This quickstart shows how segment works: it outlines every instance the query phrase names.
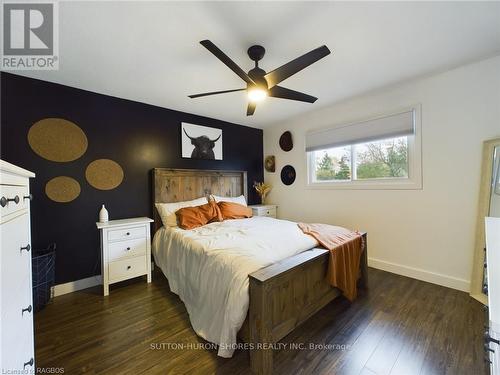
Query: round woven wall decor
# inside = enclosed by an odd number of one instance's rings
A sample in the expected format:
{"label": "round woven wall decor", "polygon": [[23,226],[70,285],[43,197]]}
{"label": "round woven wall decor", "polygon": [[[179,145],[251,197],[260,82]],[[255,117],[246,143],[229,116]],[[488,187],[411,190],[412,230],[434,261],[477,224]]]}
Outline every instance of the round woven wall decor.
{"label": "round woven wall decor", "polygon": [[80,184],[74,179],[70,177],[64,176],[59,176],[52,179],[47,182],[45,188],[45,192],[49,199],[56,202],[63,203],[71,202],[79,196],[81,191]]}
{"label": "round woven wall decor", "polygon": [[87,167],[85,174],[88,183],[95,188],[101,190],[110,190],[115,188],[120,185],[124,177],[124,173],[122,167],[114,161],[109,159],[100,159],[92,161]]}
{"label": "round woven wall decor", "polygon": [[45,118],[33,124],[29,130],[28,135],[28,142],[33,151],[41,157],[51,161],[60,162],[67,162],[75,160],[82,156],[88,148],[88,141],[86,136],[82,129],[72,122],[61,118]]}

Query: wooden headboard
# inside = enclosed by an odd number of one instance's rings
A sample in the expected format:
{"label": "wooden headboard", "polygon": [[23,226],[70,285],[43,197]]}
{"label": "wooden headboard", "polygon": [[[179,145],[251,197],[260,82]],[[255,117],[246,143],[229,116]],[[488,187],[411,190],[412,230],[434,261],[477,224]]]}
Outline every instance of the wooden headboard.
{"label": "wooden headboard", "polygon": [[156,168],[153,171],[153,179],[152,188],[154,224],[153,233],[155,233],[162,225],[161,219],[154,205],[156,203],[173,203],[183,201],[191,200],[212,194],[222,196],[233,197],[243,195],[248,199],[247,192],[247,171],[241,171],[202,170],[194,169],[178,169]]}

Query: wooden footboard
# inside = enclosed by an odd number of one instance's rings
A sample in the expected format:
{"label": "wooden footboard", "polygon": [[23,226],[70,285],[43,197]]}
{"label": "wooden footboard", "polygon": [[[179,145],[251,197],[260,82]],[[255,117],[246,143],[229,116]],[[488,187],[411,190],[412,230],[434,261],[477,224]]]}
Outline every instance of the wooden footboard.
{"label": "wooden footboard", "polygon": [[[341,295],[340,290],[330,286],[326,279],[329,251],[322,249],[314,249],[286,259],[249,275],[250,283],[250,304],[248,318],[239,334],[243,340],[251,343],[255,346],[250,353],[251,367],[253,372],[257,374],[271,374],[273,370],[273,351],[268,345],[276,343],[335,298]],[[363,232],[364,244],[360,266],[360,275],[359,286],[367,286],[367,235]]]}

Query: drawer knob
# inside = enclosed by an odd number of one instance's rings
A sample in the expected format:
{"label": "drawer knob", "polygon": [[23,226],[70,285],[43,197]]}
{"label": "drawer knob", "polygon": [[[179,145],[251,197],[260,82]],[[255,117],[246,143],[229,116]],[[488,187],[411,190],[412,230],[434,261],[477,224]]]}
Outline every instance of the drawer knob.
{"label": "drawer knob", "polygon": [[0,199],[0,204],[3,208],[4,207],[9,203],[7,202],[15,202],[17,205],[20,201],[20,199],[18,195],[17,195],[13,198],[7,198],[3,196]]}
{"label": "drawer knob", "polygon": [[27,362],[25,362],[23,366],[23,371],[26,367],[27,366],[33,366],[34,362],[34,359],[32,358]]}
{"label": "drawer knob", "polygon": [[126,234],[127,236],[130,235],[130,232],[127,232]]}
{"label": "drawer knob", "polygon": [[26,312],[31,313],[32,311],[32,305],[30,305],[26,308],[23,308],[22,310],[22,314],[23,316],[25,311]]}
{"label": "drawer knob", "polygon": [[29,243],[27,246],[23,247],[20,248],[21,253],[24,249],[25,250],[28,252],[31,250],[31,247]]}
{"label": "drawer knob", "polygon": [[131,268],[130,264],[128,267],[127,265],[127,270],[131,269]]}
{"label": "drawer knob", "polygon": [[130,251],[131,249],[132,248],[128,247],[127,246],[126,251]]}
{"label": "drawer knob", "polygon": [[500,345],[500,341],[497,339],[491,337],[488,330],[484,332],[484,342],[487,343],[492,342],[498,345]]}
{"label": "drawer knob", "polygon": [[28,195],[23,197],[23,200],[29,199],[31,202],[33,199],[33,195],[31,194]]}

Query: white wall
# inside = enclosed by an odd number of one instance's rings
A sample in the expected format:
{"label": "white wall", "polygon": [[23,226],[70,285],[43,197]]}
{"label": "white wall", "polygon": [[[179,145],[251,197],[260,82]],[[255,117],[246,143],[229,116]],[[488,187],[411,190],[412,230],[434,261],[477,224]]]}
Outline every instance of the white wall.
{"label": "white wall", "polygon": [[[320,109],[264,129],[264,155],[276,155],[276,173],[265,173],[265,180],[274,186],[268,200],[279,205],[279,217],[297,221],[330,223],[368,232],[369,257],[371,266],[463,290],[468,290],[472,265],[476,214],[479,189],[482,140],[500,136],[500,56],[428,77],[412,81],[354,98],[329,107]],[[317,190],[307,188],[306,157],[304,149],[304,135],[306,131],[336,124],[347,123],[420,103],[422,107],[422,134],[423,190]],[[297,181],[288,187],[281,183],[279,173],[285,164],[292,164],[297,170]],[[289,152],[282,151],[278,144],[279,137],[284,130],[290,130],[294,138],[294,149]]]}

